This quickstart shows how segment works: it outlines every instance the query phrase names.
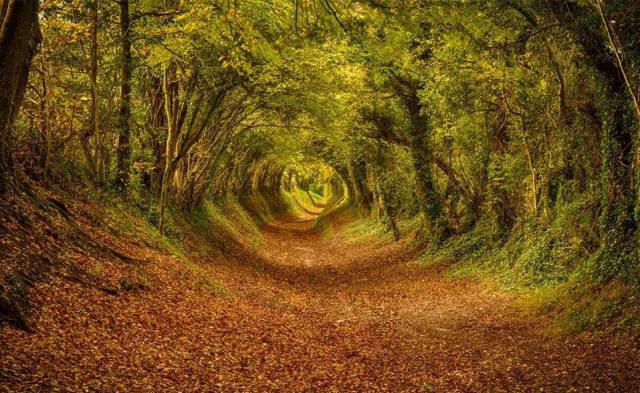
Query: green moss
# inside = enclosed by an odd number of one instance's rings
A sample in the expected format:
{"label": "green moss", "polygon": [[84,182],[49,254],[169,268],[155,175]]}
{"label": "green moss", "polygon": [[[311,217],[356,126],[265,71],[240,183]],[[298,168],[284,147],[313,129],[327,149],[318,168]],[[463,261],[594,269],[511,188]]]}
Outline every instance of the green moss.
{"label": "green moss", "polygon": [[220,245],[230,240],[243,244],[255,250],[258,248],[262,241],[262,237],[257,224],[240,204],[236,199],[229,197],[216,203],[210,200],[206,200],[195,210],[190,215],[189,222],[202,233],[206,237]]}
{"label": "green moss", "polygon": [[100,219],[109,230],[116,235],[124,238],[141,240],[148,245],[169,254],[176,256],[185,254],[178,234],[175,229],[174,220],[170,211],[168,215],[168,229],[164,236],[160,233],[156,225],[149,221],[143,212],[139,209],[135,207],[130,207],[123,201],[119,198],[111,200],[111,203],[104,202],[105,210]]}
{"label": "green moss", "polygon": [[229,293],[227,289],[213,277],[203,268],[189,259],[184,259],[182,264],[195,275],[195,280],[194,284],[197,290],[202,291],[219,296],[227,296]]}
{"label": "green moss", "polygon": [[428,250],[420,259],[427,260],[435,258],[448,259],[452,265],[449,272],[450,276],[477,276],[485,278],[492,277],[506,289],[513,290],[542,287],[566,282],[574,275],[584,273],[585,262],[589,259],[596,240],[593,230],[593,218],[583,213],[593,208],[591,199],[584,199],[568,203],[554,211],[550,222],[540,225],[543,219],[519,222],[507,238],[495,238],[493,229],[489,221],[481,221],[469,232],[449,239],[437,247]]}
{"label": "green moss", "polygon": [[87,273],[92,276],[97,277],[101,276],[102,272],[102,266],[100,262],[96,262],[92,267],[87,270]]}

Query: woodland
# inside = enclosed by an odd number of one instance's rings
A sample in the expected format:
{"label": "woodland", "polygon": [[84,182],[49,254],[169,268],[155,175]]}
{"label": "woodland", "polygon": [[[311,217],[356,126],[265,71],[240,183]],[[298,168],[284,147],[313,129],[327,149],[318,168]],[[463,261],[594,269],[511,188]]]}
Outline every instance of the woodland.
{"label": "woodland", "polygon": [[0,0],[0,391],[15,392],[640,392],[640,1],[619,0]]}

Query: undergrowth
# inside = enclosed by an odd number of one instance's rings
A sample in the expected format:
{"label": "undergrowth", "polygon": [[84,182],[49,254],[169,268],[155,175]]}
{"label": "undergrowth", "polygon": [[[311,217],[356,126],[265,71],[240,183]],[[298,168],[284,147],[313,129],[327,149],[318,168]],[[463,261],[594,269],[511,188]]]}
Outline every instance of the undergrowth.
{"label": "undergrowth", "polygon": [[[345,233],[348,237],[350,242],[359,242],[365,240],[374,242],[374,244],[383,244],[395,241],[390,223],[383,219],[370,215],[362,216],[361,212],[350,206],[349,209],[353,215],[360,218],[346,225]],[[412,216],[410,217],[402,217],[398,219],[398,225],[401,235],[406,236],[406,235],[413,236],[420,226],[421,216]]]}
{"label": "undergrowth", "polygon": [[558,334],[600,330],[636,328],[640,327],[640,312],[637,286],[619,279],[599,280],[594,269],[598,246],[598,240],[594,230],[594,218],[588,213],[593,207],[593,200],[582,199],[563,205],[543,226],[536,222],[519,222],[507,238],[496,237],[492,223],[486,220],[479,223],[469,232],[449,239],[437,246],[433,246],[423,253],[418,263],[426,268],[438,265],[447,267],[446,275],[453,278],[478,278],[488,281],[494,288],[510,291],[518,294],[517,308],[528,315],[549,315],[554,317],[548,331]]}

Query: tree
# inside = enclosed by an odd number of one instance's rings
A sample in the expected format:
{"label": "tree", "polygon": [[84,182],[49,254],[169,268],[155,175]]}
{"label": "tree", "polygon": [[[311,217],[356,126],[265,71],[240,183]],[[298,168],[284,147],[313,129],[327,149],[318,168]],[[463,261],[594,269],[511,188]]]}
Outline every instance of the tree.
{"label": "tree", "polygon": [[121,191],[125,191],[128,185],[130,174],[131,147],[130,143],[131,123],[131,91],[132,61],[131,44],[132,28],[129,7],[129,0],[118,0],[117,3],[119,7],[120,15],[121,74],[120,77],[120,100],[117,123],[118,133],[117,158],[116,185]]}
{"label": "tree", "polygon": [[[637,131],[637,121],[630,106],[632,99],[629,93],[626,74],[620,68],[616,57],[609,49],[606,29],[602,29],[597,12],[589,7],[574,1],[565,1],[549,0],[549,6],[561,24],[567,28],[586,55],[590,63],[603,80],[603,93],[609,98],[603,111],[602,148],[604,156],[601,176],[607,190],[602,196],[604,201],[600,224],[603,238],[600,270],[610,272],[621,269],[627,269],[626,265],[632,263],[637,248],[633,243],[639,225],[634,216],[638,200],[635,167]],[[620,250],[619,244],[625,244],[624,249]],[[607,266],[612,263],[619,266]]]}
{"label": "tree", "polygon": [[0,53],[3,53],[0,57],[0,194],[7,191],[12,170],[11,151],[12,137],[12,128],[23,100],[33,57],[41,40],[38,18],[39,0],[1,0],[0,5]]}

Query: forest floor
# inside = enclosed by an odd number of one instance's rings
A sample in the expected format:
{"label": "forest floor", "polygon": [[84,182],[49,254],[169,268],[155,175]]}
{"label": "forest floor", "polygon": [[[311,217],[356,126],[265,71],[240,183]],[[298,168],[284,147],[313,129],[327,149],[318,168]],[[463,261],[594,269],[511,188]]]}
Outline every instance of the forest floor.
{"label": "forest floor", "polygon": [[[228,292],[223,295],[181,283],[194,281],[180,272],[180,262],[138,243],[124,244],[131,256],[154,263],[144,266],[151,278],[149,288],[112,295],[58,277],[35,287],[34,302],[38,304],[36,333],[27,333],[4,324],[0,329],[0,391],[139,392],[625,392],[640,392],[640,342],[591,335],[578,337],[553,337],[543,334],[544,319],[519,316],[512,304],[516,296],[498,292],[479,281],[446,278],[439,267],[423,268],[415,262],[417,255],[408,238],[396,243],[369,237],[354,240],[347,230],[352,219],[346,215],[335,216],[319,231],[313,217],[284,217],[263,227],[263,243],[255,259],[241,253],[233,258],[207,257],[197,265],[214,273]],[[106,263],[102,274],[108,277],[110,268]]]}

